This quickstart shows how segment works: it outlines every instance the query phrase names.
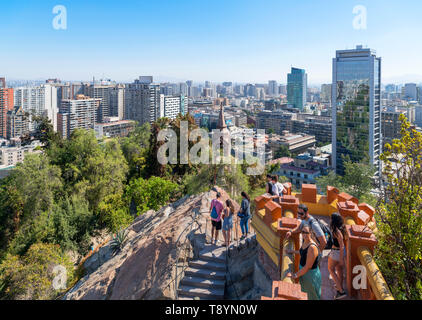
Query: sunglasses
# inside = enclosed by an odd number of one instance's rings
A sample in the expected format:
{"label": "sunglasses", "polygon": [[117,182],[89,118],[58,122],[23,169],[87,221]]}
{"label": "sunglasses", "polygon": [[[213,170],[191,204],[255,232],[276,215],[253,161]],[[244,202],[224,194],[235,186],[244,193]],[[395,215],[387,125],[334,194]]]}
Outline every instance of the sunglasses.
{"label": "sunglasses", "polygon": [[310,232],[304,231],[300,232],[303,234],[310,234]]}

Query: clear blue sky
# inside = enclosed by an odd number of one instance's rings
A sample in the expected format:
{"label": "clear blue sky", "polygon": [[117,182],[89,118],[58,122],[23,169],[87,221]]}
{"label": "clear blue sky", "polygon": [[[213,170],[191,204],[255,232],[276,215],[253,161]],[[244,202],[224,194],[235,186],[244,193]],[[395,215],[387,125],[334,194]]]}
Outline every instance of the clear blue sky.
{"label": "clear blue sky", "polygon": [[[285,83],[290,66],[306,68],[310,83],[331,82],[332,59],[336,49],[352,48],[357,44],[363,44],[375,49],[383,59],[383,82],[409,80],[422,82],[422,20],[422,0],[279,0],[120,0],[56,0],[20,1],[2,1],[0,12],[0,75],[16,79],[34,79],[56,77],[68,80],[90,80],[92,76],[111,78],[120,81],[129,81],[141,75],[154,75],[157,79],[265,82],[272,79]],[[67,7],[67,30],[54,30],[52,23],[54,16],[53,7],[60,4]],[[354,30],[353,25],[353,8],[357,5],[365,5],[368,13],[366,30]]]}

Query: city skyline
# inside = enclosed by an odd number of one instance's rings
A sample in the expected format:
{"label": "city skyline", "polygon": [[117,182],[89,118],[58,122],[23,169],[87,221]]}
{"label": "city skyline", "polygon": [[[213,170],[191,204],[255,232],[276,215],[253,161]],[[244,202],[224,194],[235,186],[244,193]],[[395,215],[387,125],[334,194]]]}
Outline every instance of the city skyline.
{"label": "city skyline", "polygon": [[[292,1],[265,1],[258,4],[252,1],[233,1],[229,3],[182,1],[175,3],[169,1],[117,3],[106,1],[97,2],[65,1],[60,3],[67,8],[67,30],[55,30],[51,24],[55,16],[52,11],[58,2],[49,0],[34,4],[27,1],[2,4],[0,15],[0,32],[5,50],[0,53],[0,70],[2,75],[11,80],[55,78],[71,81],[88,81],[94,76],[114,79],[119,82],[131,82],[140,74],[153,74],[158,81],[173,81],[178,82],[187,80],[221,82],[226,81],[259,83],[275,80],[281,83],[287,83],[287,74],[292,66],[304,69],[308,72],[310,86],[331,82],[331,58],[336,50],[353,48],[361,44],[375,49],[384,62],[383,83],[422,82],[422,64],[418,55],[422,47],[417,41],[421,28],[417,25],[418,17],[422,4],[415,1],[405,1],[407,5],[378,1],[349,1],[339,2],[325,1],[296,3]],[[367,11],[367,29],[354,29],[353,22],[356,16],[352,10],[358,5],[364,5]],[[295,21],[300,17],[301,24]]]}

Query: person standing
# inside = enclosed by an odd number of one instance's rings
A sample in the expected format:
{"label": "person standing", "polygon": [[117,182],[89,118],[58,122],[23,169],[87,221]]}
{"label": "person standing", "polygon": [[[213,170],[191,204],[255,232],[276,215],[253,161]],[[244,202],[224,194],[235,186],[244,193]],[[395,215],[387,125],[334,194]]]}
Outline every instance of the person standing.
{"label": "person standing", "polygon": [[299,271],[293,274],[289,273],[288,275],[294,280],[299,279],[302,291],[307,293],[308,297],[308,300],[320,300],[321,296],[321,275],[319,267],[319,251],[318,246],[311,237],[311,230],[309,226],[304,226],[301,231],[303,242],[299,252],[288,250],[287,253],[300,253],[300,260]]}
{"label": "person standing", "polygon": [[242,233],[241,240],[245,238],[248,234],[249,230],[248,225],[250,217],[251,219],[250,208],[250,198],[245,191],[241,193],[242,198],[241,207],[237,217],[241,217],[240,224]]}
{"label": "person standing", "polygon": [[222,232],[225,240],[225,244],[223,246],[229,247],[230,246],[231,238],[231,232],[233,228],[233,221],[234,207],[231,201],[232,200],[227,199],[226,202],[226,207],[223,212],[223,223]]}
{"label": "person standing", "polygon": [[217,244],[219,233],[222,227],[221,216],[223,209],[223,205],[221,201],[220,200],[221,196],[220,192],[217,192],[216,197],[216,198],[212,200],[210,210],[210,214],[212,222],[212,231],[211,244],[213,243],[213,239],[215,239],[215,244]]}
{"label": "person standing", "polygon": [[267,177],[266,189],[266,193],[270,195],[271,196],[273,196],[274,195],[273,190],[272,176],[268,174]]}
{"label": "person standing", "polygon": [[344,243],[347,238],[347,234],[345,226],[343,217],[338,213],[333,213],[331,217],[331,224],[330,226],[333,237],[333,246],[328,256],[328,269],[331,276],[335,283],[336,291],[336,295],[333,299],[341,299],[347,296],[343,288],[344,262],[345,251],[345,247]]}
{"label": "person standing", "polygon": [[278,183],[278,179],[277,175],[274,175],[272,181],[277,190],[279,196],[283,196],[284,193],[286,193],[284,186],[279,181]]}
{"label": "person standing", "polygon": [[318,222],[318,221],[309,214],[307,205],[300,204],[298,208],[298,217],[301,221],[300,225],[287,233],[286,235],[286,239],[289,239],[292,234],[299,233],[305,226],[309,226],[319,243],[318,245],[320,253],[322,253],[326,246],[327,242],[325,235]]}

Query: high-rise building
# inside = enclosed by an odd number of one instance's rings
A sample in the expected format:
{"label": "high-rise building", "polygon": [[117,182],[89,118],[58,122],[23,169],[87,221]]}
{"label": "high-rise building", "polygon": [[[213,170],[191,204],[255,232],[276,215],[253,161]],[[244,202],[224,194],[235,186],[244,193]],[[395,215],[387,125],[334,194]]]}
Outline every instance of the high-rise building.
{"label": "high-rise building", "polygon": [[78,128],[87,129],[93,129],[96,122],[97,107],[101,101],[100,97],[97,99],[79,95],[76,100],[72,99],[68,99],[62,100],[59,113],[57,115],[58,131],[63,138],[69,138],[72,132]]}
{"label": "high-rise building", "polygon": [[377,57],[375,51],[358,45],[356,49],[336,51],[336,56],[333,60],[332,111],[333,124],[332,139],[333,166],[338,174],[344,174],[344,161],[346,156],[353,162],[362,162],[373,165],[379,172],[380,168],[381,132],[381,112],[380,99],[381,77],[381,58]]}
{"label": "high-rise building", "polygon": [[1,77],[0,80],[0,88],[6,88],[6,81],[4,77]]}
{"label": "high-rise building", "polygon": [[95,84],[88,86],[87,91],[90,98],[96,99],[100,99],[100,103],[97,109],[96,122],[100,123],[104,122],[104,118],[111,116],[110,103],[110,92],[115,86],[111,84]]}
{"label": "high-rise building", "polygon": [[161,117],[160,110],[160,85],[151,83],[149,84],[143,83],[139,80],[135,80],[134,83],[127,85],[125,91],[125,97],[126,119],[138,121],[140,125],[147,123],[152,123]]}
{"label": "high-rise building", "polygon": [[307,75],[305,70],[292,67],[291,72],[288,76],[287,83],[287,95],[288,103],[292,105],[301,111],[303,111],[304,107],[306,103],[307,91]]}
{"label": "high-rise building", "polygon": [[125,98],[124,94],[125,89],[124,85],[118,85],[118,86],[111,88],[110,87],[109,98],[110,116],[113,117],[118,117],[122,121],[125,117]]}
{"label": "high-rise building", "polygon": [[27,114],[26,115],[21,106],[16,106],[14,109],[7,112],[7,139],[18,138],[29,134],[29,118]]}
{"label": "high-rise building", "polygon": [[271,96],[277,96],[279,92],[278,91],[278,86],[277,81],[273,80],[270,80],[268,83],[268,95]]}
{"label": "high-rise building", "polygon": [[332,86],[331,84],[322,84],[321,87],[321,91],[320,98],[322,103],[330,103],[331,101],[332,92],[331,94]]}
{"label": "high-rise building", "polygon": [[404,87],[404,99],[410,101],[417,101],[418,99],[417,89],[417,85],[414,83],[406,83]]}
{"label": "high-rise building", "polygon": [[[44,116],[48,118],[51,122],[55,131],[57,131],[57,120],[56,115],[58,111],[58,107],[57,100],[58,97],[57,92],[57,88],[54,86],[49,84],[45,84],[37,87],[22,87],[14,89],[14,106],[22,106],[24,112],[38,116]],[[30,129],[33,130],[33,124],[30,124]]]}
{"label": "high-rise building", "polygon": [[161,117],[165,117],[169,119],[176,119],[176,117],[180,114],[184,115],[187,113],[188,109],[188,99],[184,95],[174,96],[167,96],[161,95],[160,100],[160,106],[161,112],[160,110]]}
{"label": "high-rise building", "polygon": [[0,137],[6,137],[7,135],[7,115],[8,111],[12,110],[14,106],[14,98],[13,89],[11,88],[1,88],[0,86]]}

